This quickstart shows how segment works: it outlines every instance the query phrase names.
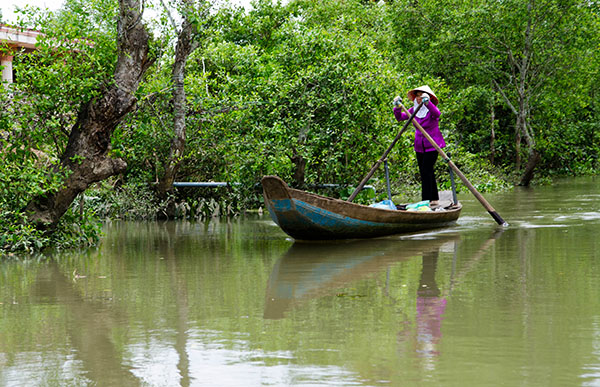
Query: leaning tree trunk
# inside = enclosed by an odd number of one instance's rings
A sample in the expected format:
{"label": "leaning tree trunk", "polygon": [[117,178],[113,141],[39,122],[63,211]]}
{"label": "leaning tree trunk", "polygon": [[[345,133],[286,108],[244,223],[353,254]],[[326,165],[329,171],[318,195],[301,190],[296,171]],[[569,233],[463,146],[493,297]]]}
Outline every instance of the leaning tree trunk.
{"label": "leaning tree trunk", "polygon": [[529,186],[530,183],[534,176],[534,172],[537,165],[540,161],[541,157],[540,153],[536,150],[530,147],[529,153],[528,160],[524,170],[523,174],[519,183],[520,186]]}
{"label": "leaning tree trunk", "polygon": [[108,156],[113,132],[124,116],[134,108],[136,102],[135,93],[144,74],[152,62],[148,57],[149,47],[148,43],[149,35],[141,21],[140,0],[119,0],[120,12],[117,29],[118,56],[114,76],[114,82],[103,91],[102,96],[89,102],[81,108],[77,120],[70,133],[67,146],[60,160],[59,168],[67,171],[68,175],[62,187],[58,191],[35,197],[27,207],[29,218],[40,229],[50,229],[55,226],[77,196],[92,184],[125,171],[127,164],[123,159],[114,159]]}

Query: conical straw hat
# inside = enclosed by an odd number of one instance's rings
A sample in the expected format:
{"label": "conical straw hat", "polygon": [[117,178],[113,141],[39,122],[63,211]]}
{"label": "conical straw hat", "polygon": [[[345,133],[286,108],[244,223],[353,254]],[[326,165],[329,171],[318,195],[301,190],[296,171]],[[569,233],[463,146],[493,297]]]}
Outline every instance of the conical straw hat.
{"label": "conical straw hat", "polygon": [[420,91],[429,94],[430,97],[432,102],[436,105],[438,105],[438,99],[429,86],[425,85],[420,87],[410,90],[407,95],[409,99],[409,100],[413,101],[414,100],[416,96],[416,92]]}

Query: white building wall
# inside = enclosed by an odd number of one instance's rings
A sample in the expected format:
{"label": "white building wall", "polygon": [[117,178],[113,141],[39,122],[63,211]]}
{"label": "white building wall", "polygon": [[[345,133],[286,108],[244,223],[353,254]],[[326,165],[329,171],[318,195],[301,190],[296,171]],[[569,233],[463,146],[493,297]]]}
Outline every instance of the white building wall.
{"label": "white building wall", "polygon": [[[26,29],[15,28],[4,25],[0,25],[0,43],[3,45],[7,45],[13,49],[15,54],[22,50],[30,51],[35,49],[35,45],[40,32]],[[0,58],[0,64],[2,67],[1,71],[2,79],[2,83],[11,83],[14,81],[13,76],[13,56],[4,56]]]}

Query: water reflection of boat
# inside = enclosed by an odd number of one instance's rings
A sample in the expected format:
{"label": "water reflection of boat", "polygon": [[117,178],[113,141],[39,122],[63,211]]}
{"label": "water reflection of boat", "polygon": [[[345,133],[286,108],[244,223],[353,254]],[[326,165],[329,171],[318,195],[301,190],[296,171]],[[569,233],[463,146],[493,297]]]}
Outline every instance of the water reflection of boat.
{"label": "water reflection of boat", "polygon": [[319,296],[328,294],[349,283],[381,271],[393,263],[430,252],[438,251],[446,243],[457,240],[459,236],[455,234],[449,234],[426,239],[384,240],[371,240],[353,241],[341,244],[294,244],[276,263],[270,276],[267,286],[264,317],[274,319],[283,317],[284,313],[296,303]]}
{"label": "water reflection of boat", "polygon": [[318,195],[304,191],[289,188],[285,182],[276,176],[264,176],[261,182],[266,206],[276,224],[280,226],[282,230],[295,239],[300,240],[324,240],[362,238],[369,238],[443,227],[453,224],[459,217],[462,207],[460,203],[453,204],[449,202],[439,207],[440,211],[413,211],[381,209]]}

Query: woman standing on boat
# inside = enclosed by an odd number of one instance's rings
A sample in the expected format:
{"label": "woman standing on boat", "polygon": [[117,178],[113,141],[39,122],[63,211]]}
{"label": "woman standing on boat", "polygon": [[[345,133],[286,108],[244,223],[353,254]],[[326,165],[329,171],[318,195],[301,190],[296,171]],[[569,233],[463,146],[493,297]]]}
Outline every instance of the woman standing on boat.
{"label": "woman standing on boat", "polygon": [[[439,120],[441,113],[437,107],[438,103],[438,99],[428,85],[413,89],[408,92],[408,99],[414,102],[414,106],[408,109],[409,114],[404,113],[400,107],[401,99],[399,96],[394,99],[394,115],[398,121],[408,120],[416,108],[421,102],[425,102],[414,118],[425,130],[442,149],[446,146],[444,139],[439,128]],[[415,133],[414,147],[421,177],[422,196],[422,200],[430,200],[432,206],[438,203],[439,197],[435,175],[434,168],[439,153],[434,148],[418,129]]]}

